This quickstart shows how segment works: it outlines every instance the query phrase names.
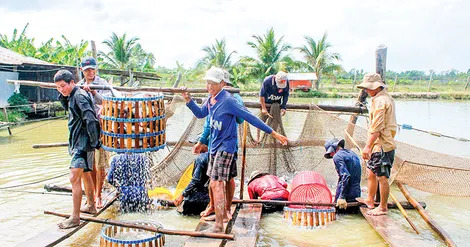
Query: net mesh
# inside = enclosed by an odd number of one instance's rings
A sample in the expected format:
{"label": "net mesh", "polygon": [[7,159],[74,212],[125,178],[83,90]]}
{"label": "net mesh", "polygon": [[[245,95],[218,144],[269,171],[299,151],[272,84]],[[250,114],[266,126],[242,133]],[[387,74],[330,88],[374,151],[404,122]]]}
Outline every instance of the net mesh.
{"label": "net mesh", "polygon": [[[309,110],[301,111],[287,111],[291,115],[295,115],[295,123],[288,124],[293,132],[297,132],[298,137],[287,135],[290,143],[286,146],[282,146],[270,135],[261,132],[258,141],[256,129],[249,125],[247,136],[246,176],[255,170],[292,178],[298,171],[313,170],[322,174],[330,188],[335,187],[338,179],[333,162],[324,158],[324,142],[332,137],[345,139],[345,146],[359,155],[359,151],[345,133],[345,129],[349,132],[354,140],[363,148],[367,136],[367,130],[358,125],[349,123],[358,115],[351,115],[347,120],[335,114],[321,110],[318,106],[311,104]],[[470,159],[462,158],[443,154],[427,150],[398,141],[394,165],[392,170],[391,181],[399,181],[420,190],[442,195],[468,197],[470,196],[469,170]],[[198,119],[193,117],[186,129],[170,152],[159,163],[154,156],[155,162],[151,169],[155,185],[162,186],[170,186],[175,185],[186,168],[196,157],[191,151],[192,145],[187,140],[196,137],[203,129],[204,119]],[[270,110],[272,118],[268,118],[266,123],[279,133],[286,135],[286,131],[282,121],[279,105],[273,104]],[[171,116],[185,105],[181,96],[175,96],[170,104],[166,105],[167,114]],[[239,125],[239,131],[240,155],[243,133],[243,125]],[[241,154],[237,165],[239,177],[241,173],[241,156]],[[366,172],[364,163],[362,176],[363,184],[366,180]],[[259,109],[249,109],[254,114],[260,114]],[[181,119],[171,119],[167,121],[181,121]]]}

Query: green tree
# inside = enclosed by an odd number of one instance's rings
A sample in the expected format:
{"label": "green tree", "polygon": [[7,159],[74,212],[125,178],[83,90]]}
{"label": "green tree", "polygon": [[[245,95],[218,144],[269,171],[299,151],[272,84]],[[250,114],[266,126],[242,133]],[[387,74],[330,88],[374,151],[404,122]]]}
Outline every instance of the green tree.
{"label": "green tree", "polygon": [[216,39],[214,45],[206,46],[201,50],[205,52],[205,56],[199,61],[198,65],[201,65],[206,68],[209,68],[213,66],[221,68],[229,69],[232,65],[231,60],[233,54],[238,53],[235,51],[231,51],[230,53],[227,51],[225,38],[220,41]]}
{"label": "green tree", "polygon": [[99,55],[103,60],[102,66],[106,68],[122,70],[131,69],[129,65],[130,65],[132,54],[133,49],[137,43],[139,39],[138,37],[132,37],[128,40],[125,32],[120,38],[117,34],[113,32],[110,38],[102,42],[111,50],[107,53],[100,51]]}
{"label": "green tree", "polygon": [[283,36],[276,40],[274,29],[270,28],[264,35],[254,35],[251,37],[255,40],[246,43],[255,50],[257,54],[257,58],[246,57],[242,57],[240,62],[244,64],[244,66],[250,75],[254,77],[255,79],[260,80],[269,75],[274,74],[279,70],[281,66],[281,62],[284,58],[284,54],[290,50],[291,46],[283,42]]}
{"label": "green tree", "polygon": [[0,34],[0,46],[26,56],[32,57],[36,57],[36,55],[37,51],[35,46],[34,45],[34,38],[31,39],[27,37],[27,30],[29,26],[29,23],[27,23],[20,34],[18,36],[18,30],[15,28],[11,37],[11,40],[7,35],[3,34],[5,35]]}
{"label": "green tree", "polygon": [[326,31],[320,40],[316,41],[312,37],[306,36],[305,37],[307,44],[302,47],[297,48],[301,53],[304,57],[307,65],[310,71],[314,72],[317,76],[317,80],[315,83],[315,89],[318,90],[320,85],[322,76],[333,76],[334,72],[340,72],[343,70],[341,66],[336,63],[342,61],[339,53],[330,52],[331,44],[327,40],[328,35]]}

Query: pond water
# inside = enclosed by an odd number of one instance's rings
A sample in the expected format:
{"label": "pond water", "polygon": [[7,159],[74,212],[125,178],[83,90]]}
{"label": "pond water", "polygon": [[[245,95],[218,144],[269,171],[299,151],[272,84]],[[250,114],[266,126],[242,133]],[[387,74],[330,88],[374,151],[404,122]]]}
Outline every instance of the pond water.
{"label": "pond water", "polygon": [[[12,128],[13,136],[9,137],[6,130],[0,131],[0,188],[8,187],[29,183],[33,184],[10,189],[10,191],[0,190],[0,246],[14,246],[56,224],[60,219],[53,216],[43,215],[44,210],[71,212],[71,196],[42,194],[44,184],[68,185],[68,165],[70,158],[66,148],[32,149],[31,144],[61,142],[67,139],[67,120],[52,120],[52,121],[33,123]],[[258,246],[386,246],[385,242],[367,223],[361,215],[350,215],[340,216],[334,224],[313,230],[307,230],[289,226],[279,213],[262,216]],[[409,124],[416,128],[433,131],[452,136],[470,139],[468,128],[470,121],[470,101],[419,101],[397,100],[397,119],[399,124]],[[467,235],[470,228],[470,210],[468,206],[470,199],[441,196],[410,189],[417,200],[427,202],[429,214],[449,233],[458,246],[470,246]],[[463,142],[409,130],[401,130],[397,136],[398,140],[438,152],[470,158],[470,142]],[[148,215],[138,214],[119,215],[114,207],[100,216],[126,220],[144,219],[159,222],[167,229],[194,230],[198,222],[198,217],[183,217],[173,210],[162,210]],[[99,246],[99,232],[102,226],[98,224],[90,224],[76,235],[60,244],[60,246]],[[191,113],[184,109],[171,118],[167,127],[169,140],[177,140],[191,119]],[[409,211],[410,216],[427,239],[438,239],[414,211]],[[298,135],[298,127],[294,118],[295,114],[287,115],[285,120],[288,136]],[[351,105],[355,102],[351,99],[318,99],[314,103],[321,104]],[[180,246],[184,243],[185,237],[167,236],[167,246]],[[392,212],[392,217],[402,220],[403,228],[410,228],[398,212]],[[312,99],[292,99],[291,102],[302,103],[309,103]],[[402,199],[400,192],[394,188],[395,195]],[[436,246],[441,246],[442,242],[435,240]],[[364,124],[365,120],[361,119],[359,124]]]}

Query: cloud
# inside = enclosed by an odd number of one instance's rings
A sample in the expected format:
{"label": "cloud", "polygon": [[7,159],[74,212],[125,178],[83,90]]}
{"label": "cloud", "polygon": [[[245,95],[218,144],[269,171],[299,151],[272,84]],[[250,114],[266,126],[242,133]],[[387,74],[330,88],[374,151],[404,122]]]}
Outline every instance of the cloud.
{"label": "cloud", "polygon": [[470,21],[470,17],[466,12],[470,6],[469,2],[462,0],[421,0],[407,1],[343,0],[316,2],[306,0],[276,1],[231,0],[167,1],[138,0],[132,1],[116,0],[50,1],[46,3],[39,1],[0,1],[0,33],[10,35],[14,28],[21,29],[27,22],[31,23],[28,36],[35,37],[39,44],[52,37],[57,38],[63,34],[73,42],[78,42],[82,39],[97,41],[98,49],[105,49],[101,42],[106,39],[114,32],[120,35],[127,32],[128,37],[138,36],[144,49],[153,52],[159,65],[174,67],[177,60],[187,67],[192,66],[203,56],[201,48],[211,44],[217,39],[225,38],[230,51],[235,50],[241,55],[255,56],[254,52],[246,43],[255,34],[264,34],[268,28],[273,27],[278,37],[284,36],[284,41],[295,47],[303,45],[305,34],[318,39],[327,31],[334,51],[341,53],[344,67],[348,70],[352,68],[362,68],[369,72],[374,70],[374,52],[378,45],[385,44],[389,47],[387,65],[389,69],[401,71],[413,69],[442,71],[452,68],[465,71],[470,67],[470,51],[466,48],[470,42],[470,37],[467,31]]}

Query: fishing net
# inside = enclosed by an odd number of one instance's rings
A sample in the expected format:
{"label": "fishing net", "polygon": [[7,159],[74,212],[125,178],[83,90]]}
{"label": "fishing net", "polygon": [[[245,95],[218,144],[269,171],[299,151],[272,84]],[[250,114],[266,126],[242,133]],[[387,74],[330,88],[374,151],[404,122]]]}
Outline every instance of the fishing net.
{"label": "fishing net", "polygon": [[[349,123],[358,115],[345,116],[321,110],[318,106],[311,104],[309,110],[288,110],[286,117],[281,117],[279,105],[273,104],[270,110],[272,118],[268,118],[267,124],[281,134],[286,135],[285,127],[289,129],[289,142],[288,146],[282,146],[270,136],[261,132],[259,142],[257,138],[256,129],[250,126],[247,136],[246,177],[254,170],[266,172],[290,179],[299,171],[312,170],[322,174],[330,188],[335,188],[338,177],[332,160],[325,159],[323,155],[325,150],[323,146],[326,140],[334,137],[345,139],[345,147],[359,155],[359,151],[345,133],[346,129],[362,149],[367,139],[367,130],[359,125]],[[461,158],[430,151],[398,141],[394,165],[392,170],[391,181],[398,181],[421,190],[441,195],[470,197],[469,169],[470,159]],[[154,177],[153,181],[160,186],[174,186],[186,168],[196,157],[191,151],[192,146],[187,139],[194,139],[203,129],[205,119],[197,119],[193,117],[186,129],[169,153],[159,162],[154,162],[151,171]],[[175,96],[170,104],[166,106],[167,114],[172,115],[175,111],[184,110],[184,100],[179,96]],[[243,125],[239,125],[239,154],[241,154],[241,149]],[[362,179],[364,184],[366,180],[366,169],[363,163]],[[238,165],[238,174],[241,175],[241,155],[239,155]],[[259,109],[249,109],[255,116],[260,114]],[[169,118],[168,123],[182,119]]]}

